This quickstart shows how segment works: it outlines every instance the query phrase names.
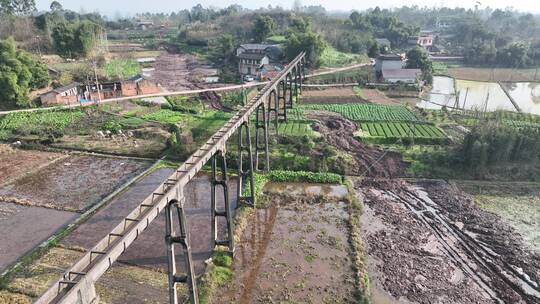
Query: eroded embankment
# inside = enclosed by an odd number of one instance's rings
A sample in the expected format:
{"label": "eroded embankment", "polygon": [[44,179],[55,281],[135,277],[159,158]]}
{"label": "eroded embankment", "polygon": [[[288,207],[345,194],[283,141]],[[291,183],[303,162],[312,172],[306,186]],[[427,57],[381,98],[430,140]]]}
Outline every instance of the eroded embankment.
{"label": "eroded embankment", "polygon": [[398,180],[371,180],[356,184],[357,193],[363,197],[366,209],[363,218],[364,237],[372,282],[375,287],[383,290],[386,298],[393,302],[436,303],[540,303],[540,254],[526,250],[520,236],[509,226],[503,223],[500,218],[477,207],[470,197],[445,182],[427,181],[414,185]]}
{"label": "eroded embankment", "polygon": [[358,175],[376,177],[384,177],[388,178],[398,176],[402,172],[403,166],[401,155],[397,153],[389,151],[385,151],[371,147],[361,142],[354,138],[354,133],[358,128],[356,124],[338,114],[330,112],[310,110],[305,112],[307,117],[316,121],[312,126],[314,130],[320,133],[328,144],[352,156],[355,162],[354,166],[349,166],[347,175]]}

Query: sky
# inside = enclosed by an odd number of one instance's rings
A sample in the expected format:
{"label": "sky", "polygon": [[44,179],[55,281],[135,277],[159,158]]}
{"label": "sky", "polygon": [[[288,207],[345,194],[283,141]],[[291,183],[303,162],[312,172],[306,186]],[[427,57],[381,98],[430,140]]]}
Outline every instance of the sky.
{"label": "sky", "polygon": [[[204,6],[225,7],[231,4],[238,4],[248,8],[253,8],[266,7],[270,3],[274,6],[280,5],[285,8],[291,8],[293,4],[293,0],[258,1],[250,0],[143,0],[58,0],[65,8],[76,11],[96,12],[112,17],[120,17],[131,16],[139,12],[169,12],[189,8],[199,3]],[[383,8],[388,8],[405,5],[413,5],[433,7],[433,6],[460,7],[472,8],[476,2],[475,0],[381,0],[375,1],[353,0],[299,0],[304,5],[322,5],[328,10],[349,11],[354,9],[358,10],[362,10],[373,7],[377,5]],[[517,1],[499,0],[479,0],[481,8],[487,7],[503,9],[511,5],[514,9],[525,12],[540,13],[540,0],[521,0]],[[36,0],[38,10],[48,10],[52,0]]]}

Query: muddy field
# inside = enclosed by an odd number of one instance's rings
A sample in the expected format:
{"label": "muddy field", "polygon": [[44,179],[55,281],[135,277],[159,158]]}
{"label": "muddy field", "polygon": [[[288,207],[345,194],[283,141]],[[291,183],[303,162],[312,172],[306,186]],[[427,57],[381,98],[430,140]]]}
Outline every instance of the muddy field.
{"label": "muddy field", "polygon": [[[104,237],[126,216],[167,178],[175,171],[170,168],[162,168],[145,177],[114,199],[104,208],[99,211],[67,237],[61,241],[61,245],[71,249],[87,250],[93,247],[98,241]],[[189,183],[186,189],[186,210],[188,225],[192,239],[191,243],[195,269],[198,274],[203,273],[206,266],[204,261],[211,257],[213,250],[211,238],[210,195],[210,185],[209,176],[202,175]],[[133,265],[143,266],[161,271],[167,270],[167,258],[164,239],[165,220],[163,212],[142,235],[128,249],[118,260]],[[231,178],[229,186],[230,202],[236,202],[235,180]],[[183,264],[182,250],[178,251],[179,264]],[[218,194],[218,204],[223,204],[222,200]]]}
{"label": "muddy field", "polygon": [[461,189],[474,196],[475,202],[480,208],[493,213],[501,217],[504,222],[516,229],[530,247],[540,253],[540,184],[531,182],[499,182],[477,181],[455,181],[454,183]]}
{"label": "muddy field", "polygon": [[[325,188],[319,185],[291,184],[275,184],[266,186],[265,192],[287,194],[285,198],[275,193],[268,196],[271,206],[265,209],[257,209],[248,224],[236,248],[234,269],[235,275],[234,281],[216,293],[219,297],[219,303],[354,303],[356,289],[350,249],[348,242],[348,215],[345,203],[338,201],[343,194],[342,190]],[[329,193],[320,200],[314,198],[313,192],[320,194]]]}
{"label": "muddy field", "polygon": [[60,210],[82,212],[105,197],[114,190],[140,173],[150,165],[148,162],[136,160],[78,155],[73,155],[60,161],[56,162],[5,185],[0,188],[0,201],[9,202],[16,202],[20,204],[32,206],[41,206]]}
{"label": "muddy field", "polygon": [[0,274],[19,259],[19,258],[45,241],[54,233],[77,218],[77,213],[61,211],[39,207],[23,206],[16,204],[0,202],[0,231],[3,231],[0,235]]}
{"label": "muddy field", "polygon": [[326,104],[324,103],[335,104],[360,103],[365,101],[357,96],[352,87],[344,87],[342,88],[326,88],[321,90],[313,89],[305,89],[302,93],[301,102],[305,104]]}
{"label": "muddy field", "polygon": [[411,184],[397,180],[366,180],[356,183],[357,194],[364,200],[365,208],[362,220],[374,303],[540,303],[540,254],[527,250],[520,235],[497,216],[477,207],[472,198],[446,182],[438,181],[427,181]]}
{"label": "muddy field", "polygon": [[34,171],[55,161],[62,157],[66,157],[67,156],[59,153],[43,152],[18,149],[6,144],[0,144],[0,185],[7,183],[28,173]]}

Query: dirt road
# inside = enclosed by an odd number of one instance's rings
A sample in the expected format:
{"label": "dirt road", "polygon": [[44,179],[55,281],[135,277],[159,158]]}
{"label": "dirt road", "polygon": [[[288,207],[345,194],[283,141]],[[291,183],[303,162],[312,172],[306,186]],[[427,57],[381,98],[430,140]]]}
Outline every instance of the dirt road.
{"label": "dirt road", "polygon": [[366,207],[362,221],[372,284],[383,292],[377,296],[393,302],[408,303],[540,303],[540,253],[527,250],[519,234],[495,215],[484,211],[477,207],[469,196],[443,181],[429,181],[412,184],[398,180],[366,180],[356,183],[357,194],[363,199]]}

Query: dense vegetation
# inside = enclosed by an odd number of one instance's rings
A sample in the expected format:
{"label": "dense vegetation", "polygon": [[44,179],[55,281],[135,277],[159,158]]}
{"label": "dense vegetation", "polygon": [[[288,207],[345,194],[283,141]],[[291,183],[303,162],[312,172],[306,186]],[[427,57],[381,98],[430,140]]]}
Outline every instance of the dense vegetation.
{"label": "dense vegetation", "polygon": [[17,49],[12,38],[7,40],[0,40],[0,108],[9,108],[17,106],[24,107],[32,105],[28,95],[30,90],[44,87],[48,85],[49,81],[49,77],[46,66],[35,59],[27,52]]}

